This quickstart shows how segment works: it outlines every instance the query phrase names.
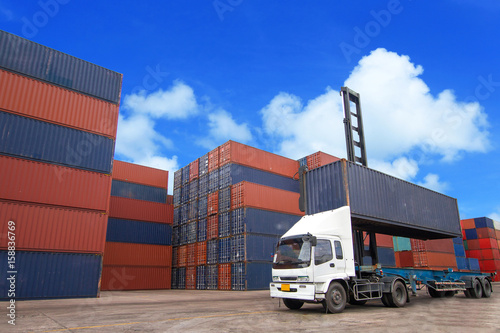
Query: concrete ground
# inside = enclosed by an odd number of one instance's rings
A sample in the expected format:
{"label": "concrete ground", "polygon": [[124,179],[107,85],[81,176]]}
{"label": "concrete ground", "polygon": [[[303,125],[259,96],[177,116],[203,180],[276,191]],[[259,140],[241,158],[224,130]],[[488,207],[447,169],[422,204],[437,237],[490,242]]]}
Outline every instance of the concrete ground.
{"label": "concrete ground", "polygon": [[249,292],[178,290],[111,292],[103,292],[100,299],[77,299],[20,301],[16,302],[16,326],[7,324],[7,302],[0,302],[1,313],[0,332],[201,332],[325,332],[329,331],[396,332],[500,332],[500,283],[493,283],[493,297],[486,299],[468,299],[461,293],[452,298],[432,299],[423,289],[403,308],[385,308],[380,301],[371,301],[363,306],[347,306],[342,314],[325,314],[322,305],[306,304],[301,310],[295,311],[288,310],[284,305],[279,306],[278,300],[269,298],[269,291],[253,291]]}

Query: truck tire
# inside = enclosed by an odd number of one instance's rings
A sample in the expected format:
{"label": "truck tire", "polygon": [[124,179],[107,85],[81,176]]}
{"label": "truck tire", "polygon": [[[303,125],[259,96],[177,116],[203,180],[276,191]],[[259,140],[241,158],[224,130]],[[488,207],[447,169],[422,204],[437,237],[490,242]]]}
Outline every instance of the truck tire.
{"label": "truck tire", "polygon": [[391,307],[392,306],[390,302],[389,303],[390,294],[388,293],[384,293],[381,299],[382,303],[387,307]]}
{"label": "truck tire", "polygon": [[399,280],[394,283],[393,290],[391,294],[388,294],[388,300],[391,306],[394,307],[404,307],[406,303],[407,299],[407,293],[405,285],[400,281]]}
{"label": "truck tire", "polygon": [[303,306],[304,302],[299,300],[291,299],[285,299],[287,298],[283,299],[283,302],[286,307],[292,310],[297,310],[301,308]]}
{"label": "truck tire", "polygon": [[446,292],[444,291],[437,291],[433,288],[431,287],[427,287],[428,292],[431,297],[434,298],[440,298],[444,297]]}
{"label": "truck tire", "polygon": [[488,298],[491,296],[492,292],[492,286],[489,280],[488,279],[484,279],[483,282],[482,287],[482,297],[487,298]]}
{"label": "truck tire", "polygon": [[483,291],[482,288],[480,281],[478,279],[474,279],[472,282],[472,288],[469,288],[468,290],[472,298],[481,298],[483,293],[481,292]]}
{"label": "truck tire", "polygon": [[326,302],[328,309],[331,313],[339,313],[343,311],[346,305],[346,292],[344,288],[340,283],[336,282],[332,282],[329,287],[326,296]]}
{"label": "truck tire", "polygon": [[445,293],[445,297],[447,298],[451,298],[455,296],[456,292],[454,291],[446,291]]}
{"label": "truck tire", "polygon": [[467,290],[464,290],[464,294],[466,298],[471,298],[471,293],[470,295],[469,289],[465,289]]}
{"label": "truck tire", "polygon": [[367,303],[367,300],[355,300],[352,296],[349,301],[349,304],[353,305],[357,305],[359,306],[363,305]]}

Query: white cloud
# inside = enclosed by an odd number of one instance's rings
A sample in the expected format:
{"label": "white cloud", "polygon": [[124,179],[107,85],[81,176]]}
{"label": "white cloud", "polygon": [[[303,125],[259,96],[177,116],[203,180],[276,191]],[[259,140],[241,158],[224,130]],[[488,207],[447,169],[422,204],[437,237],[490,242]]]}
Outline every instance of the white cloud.
{"label": "white cloud", "polygon": [[252,140],[252,133],[247,123],[238,124],[233,118],[231,114],[224,110],[219,110],[215,112],[208,114],[208,137],[198,140],[198,144],[208,149],[211,149],[224,142],[230,140],[234,140],[242,143],[246,143]]}
{"label": "white cloud", "polygon": [[174,81],[173,85],[169,90],[165,90],[160,89],[149,94],[144,90],[139,93],[125,96],[123,106],[127,109],[132,110],[137,113],[146,114],[154,118],[179,119],[185,119],[198,113],[200,107],[197,102],[193,89],[187,85],[179,81]]}
{"label": "white cloud", "polygon": [[444,193],[448,189],[449,185],[448,183],[439,181],[439,176],[436,174],[429,173],[424,177],[424,181],[417,184],[432,190],[433,190],[437,192]]}
{"label": "white cloud", "polygon": [[389,174],[404,180],[410,180],[414,178],[417,174],[419,169],[418,164],[415,160],[404,157],[400,157],[392,162],[388,162],[379,160],[370,160],[370,167],[374,169],[378,170],[384,173]]}
{"label": "white cloud", "polygon": [[500,209],[496,210],[498,211],[489,214],[488,217],[495,221],[500,222]]}

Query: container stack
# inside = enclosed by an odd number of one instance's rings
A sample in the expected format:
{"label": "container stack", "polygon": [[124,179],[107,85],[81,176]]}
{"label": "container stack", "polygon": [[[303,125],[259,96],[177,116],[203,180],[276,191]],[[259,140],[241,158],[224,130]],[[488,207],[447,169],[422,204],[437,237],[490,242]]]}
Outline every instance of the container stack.
{"label": "container stack", "polygon": [[171,289],[172,238],[173,208],[167,196],[168,172],[166,171],[114,160],[110,210],[105,246],[101,290]]}
{"label": "container stack", "polygon": [[300,166],[307,166],[309,171],[319,167],[338,161],[340,158],[330,155],[320,151],[317,152],[302,158],[298,160]]}
{"label": "container stack", "polygon": [[[379,262],[382,267],[396,267],[396,262],[395,251],[393,245],[393,236],[382,234],[376,234],[377,249],[377,253]],[[364,257],[362,262],[366,265],[371,265],[371,257]],[[366,237],[364,242],[365,250],[369,250],[369,239]]]}
{"label": "container stack", "polygon": [[413,255],[411,246],[411,242],[410,238],[394,236],[393,239],[393,246],[395,253],[396,267],[401,268],[408,267],[412,267],[413,263]]}
{"label": "container stack", "polygon": [[[499,281],[500,267],[500,258],[499,241],[500,232],[498,228],[498,223],[486,217],[479,218],[461,220],[462,232],[467,258],[474,258],[478,260],[481,272],[490,273],[497,272],[496,280]],[[495,227],[497,224],[497,230]]]}
{"label": "container stack", "polygon": [[416,239],[411,239],[411,243],[413,255],[413,266],[410,267],[437,270],[441,270],[450,268],[454,270],[458,269],[456,260],[454,243],[453,239],[450,238],[446,239],[429,240],[425,241]]}
{"label": "container stack", "polygon": [[173,288],[185,289],[234,290],[266,289],[271,278],[271,268],[275,248],[280,236],[299,220],[303,213],[298,210],[299,186],[298,181],[293,179],[299,168],[298,162],[232,141],[229,141],[174,173],[174,218],[173,241],[174,246],[172,284]]}
{"label": "container stack", "polygon": [[[96,297],[98,294],[105,240],[111,181],[111,174],[117,125],[122,75],[0,30],[0,171],[0,210],[1,222],[0,255],[2,266],[16,272],[16,298]],[[0,284],[1,298],[7,298],[7,283]],[[5,282],[7,270],[2,269],[0,279]]]}

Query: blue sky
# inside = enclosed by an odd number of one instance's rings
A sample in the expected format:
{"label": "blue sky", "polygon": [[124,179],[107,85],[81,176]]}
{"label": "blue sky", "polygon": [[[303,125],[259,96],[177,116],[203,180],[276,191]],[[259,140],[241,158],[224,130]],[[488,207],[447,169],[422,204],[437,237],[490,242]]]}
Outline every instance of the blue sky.
{"label": "blue sky", "polygon": [[498,194],[500,159],[498,152],[500,117],[500,3],[496,1],[450,0],[431,2],[405,0],[340,2],[336,1],[260,1],[238,0],[146,2],[129,1],[97,2],[74,0],[8,1],[0,0],[0,28],[124,74],[116,152],[115,158],[174,171],[230,139],[296,159],[320,150],[341,157],[346,157],[339,90],[344,84],[361,93],[369,166],[439,191],[457,198],[462,218],[490,216],[500,221],[500,198]]}

